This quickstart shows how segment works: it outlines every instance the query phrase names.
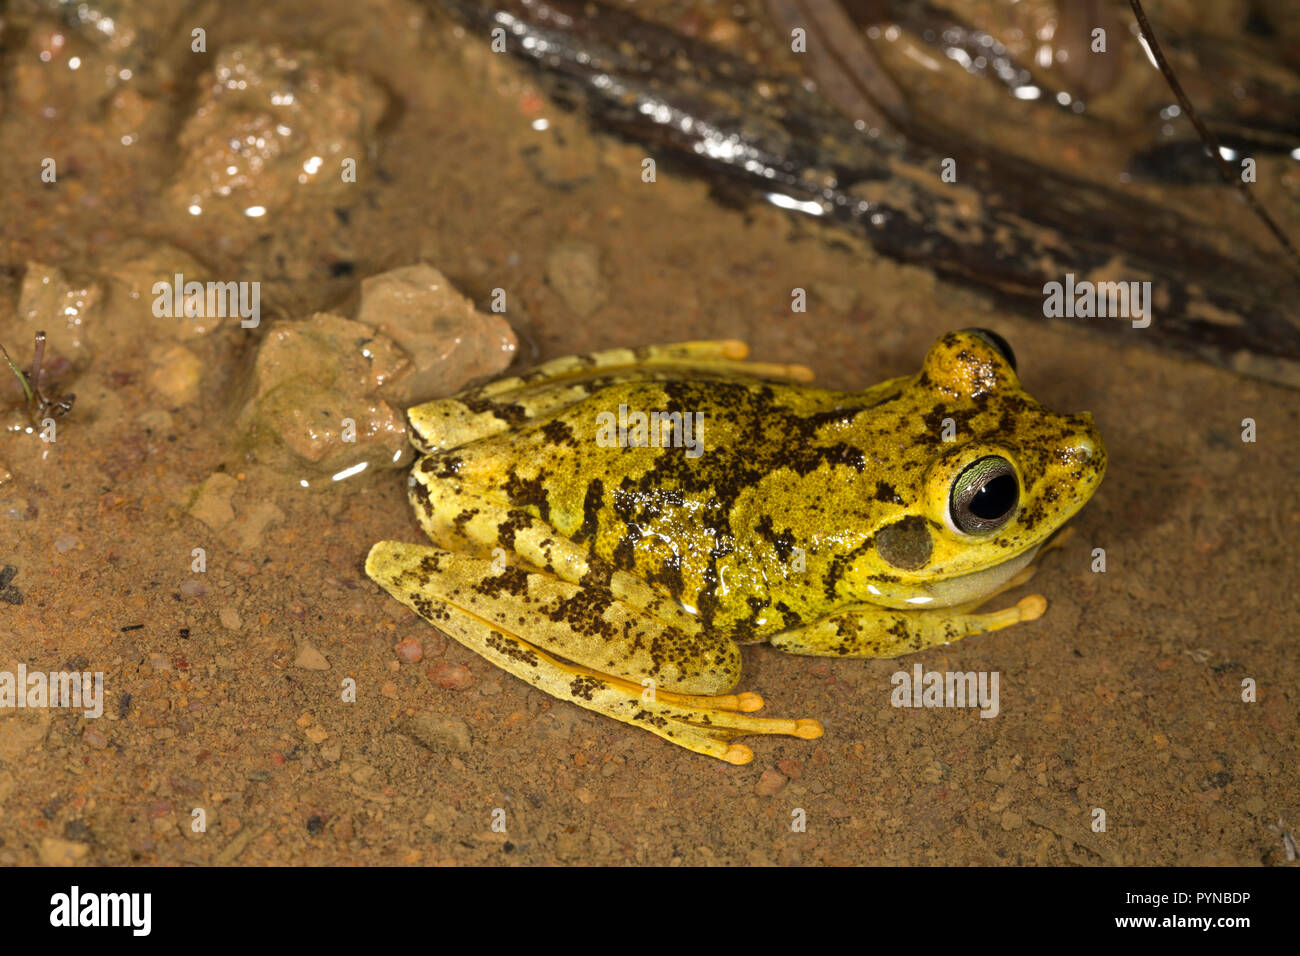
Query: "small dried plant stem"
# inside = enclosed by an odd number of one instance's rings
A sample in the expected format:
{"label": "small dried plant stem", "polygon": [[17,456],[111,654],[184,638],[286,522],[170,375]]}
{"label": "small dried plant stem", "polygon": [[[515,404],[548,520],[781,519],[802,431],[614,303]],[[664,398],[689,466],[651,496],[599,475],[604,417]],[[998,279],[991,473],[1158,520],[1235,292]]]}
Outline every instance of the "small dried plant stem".
{"label": "small dried plant stem", "polygon": [[1225,181],[1236,186],[1247,203],[1289,254],[1294,264],[1300,267],[1300,255],[1288,237],[1257,200],[1241,177],[1224,159],[1217,138],[1202,120],[1185,93],[1159,45],[1139,0],[1129,0],[1143,37],[1156,64],[1179,103],[1182,110],[1191,122],[1212,155]]}

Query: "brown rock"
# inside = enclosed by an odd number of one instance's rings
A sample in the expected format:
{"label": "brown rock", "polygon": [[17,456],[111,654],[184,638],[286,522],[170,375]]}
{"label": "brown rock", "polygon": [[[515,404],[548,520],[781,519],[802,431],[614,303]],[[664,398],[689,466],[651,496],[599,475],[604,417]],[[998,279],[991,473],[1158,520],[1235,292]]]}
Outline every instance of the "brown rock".
{"label": "brown rock", "polygon": [[295,666],[305,669],[320,671],[328,670],[330,666],[323,654],[310,643],[304,642],[300,647],[294,662]]}
{"label": "brown rock", "polygon": [[363,281],[358,321],[374,327],[397,343],[411,357],[412,369],[383,388],[383,396],[402,406],[437,396],[452,394],[472,378],[499,372],[511,363],[517,346],[513,331],[500,316],[477,311],[470,300],[459,293],[445,276],[430,265],[421,263],[374,276]]}
{"label": "brown rock", "polygon": [[760,796],[773,796],[780,792],[786,786],[788,779],[777,770],[769,768],[764,771],[755,787],[755,793]]}
{"label": "brown rock", "polygon": [[463,721],[452,718],[446,718],[430,714],[420,714],[412,718],[407,724],[406,730],[408,734],[428,749],[438,752],[463,752],[470,749],[471,741],[469,729]]}
{"label": "brown rock", "polygon": [[197,105],[180,131],[177,144],[182,154],[179,174],[170,192],[176,207],[226,226],[237,235],[263,229],[265,221],[295,209],[341,202],[355,186],[342,176],[344,159],[363,163],[374,129],[386,108],[387,98],[380,86],[366,75],[336,67],[313,51],[250,43],[223,47],[213,58],[211,69],[200,79]]}

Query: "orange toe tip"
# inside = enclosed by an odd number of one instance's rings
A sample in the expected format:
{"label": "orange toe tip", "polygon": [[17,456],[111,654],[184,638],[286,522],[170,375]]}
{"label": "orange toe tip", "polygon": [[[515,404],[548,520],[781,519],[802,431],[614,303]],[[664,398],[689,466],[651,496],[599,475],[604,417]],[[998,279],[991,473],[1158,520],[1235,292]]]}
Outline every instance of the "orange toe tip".
{"label": "orange toe tip", "polygon": [[804,382],[812,382],[815,377],[813,370],[807,366],[799,365],[791,365],[790,370],[791,378],[797,381]]}
{"label": "orange toe tip", "polygon": [[759,694],[751,692],[745,692],[738,695],[736,699],[738,708],[741,712],[749,713],[759,710],[764,706],[764,702]]}
{"label": "orange toe tip", "polygon": [[733,340],[722,340],[722,353],[725,358],[732,359],[745,359],[749,354],[749,346],[745,341],[731,339]]}
{"label": "orange toe tip", "polygon": [[734,765],[742,765],[750,763],[753,758],[753,753],[751,749],[746,746],[739,744],[731,744],[726,752],[722,757],[723,760]]}
{"label": "orange toe tip", "polygon": [[821,737],[824,733],[824,729],[820,722],[814,719],[803,718],[796,721],[795,736],[804,739],[813,739]]}

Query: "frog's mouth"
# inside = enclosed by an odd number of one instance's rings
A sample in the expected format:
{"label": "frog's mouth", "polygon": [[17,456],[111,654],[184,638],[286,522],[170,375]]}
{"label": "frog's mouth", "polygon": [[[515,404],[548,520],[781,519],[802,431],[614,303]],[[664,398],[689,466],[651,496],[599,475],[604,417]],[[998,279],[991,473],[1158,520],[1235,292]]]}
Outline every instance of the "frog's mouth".
{"label": "frog's mouth", "polygon": [[890,608],[909,610],[946,608],[984,599],[1006,588],[1009,582],[1031,564],[1040,553],[1061,543],[1072,533],[1072,529],[1059,527],[1043,540],[1024,551],[1000,563],[974,572],[913,584],[868,584],[868,590],[872,596],[872,602]]}

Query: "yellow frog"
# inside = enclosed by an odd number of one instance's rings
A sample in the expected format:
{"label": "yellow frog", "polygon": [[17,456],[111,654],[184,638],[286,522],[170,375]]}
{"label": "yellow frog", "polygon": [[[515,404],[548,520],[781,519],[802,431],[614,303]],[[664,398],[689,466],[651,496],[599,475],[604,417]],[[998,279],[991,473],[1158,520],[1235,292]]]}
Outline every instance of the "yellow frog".
{"label": "yellow frog", "polygon": [[818,721],[758,718],[759,695],[728,693],[741,676],[740,644],[764,641],[795,654],[890,658],[1041,616],[1047,603],[1036,594],[998,612],[974,613],[988,598],[1028,580],[1042,544],[1086,503],[1102,479],[1107,458],[1090,415],[1055,415],[1021,390],[1013,354],[1001,336],[983,329],[946,334],[930,350],[919,373],[850,393],[813,388],[806,367],[748,363],[743,342],[699,342],[571,357],[409,410],[413,444],[424,454],[410,474],[409,492],[420,523],[438,547],[389,541],[374,545],[366,562],[368,575],[422,617],[495,664],[555,697],[633,724],[691,750],[741,765],[753,757],[735,738],[751,734],[822,735]]}

